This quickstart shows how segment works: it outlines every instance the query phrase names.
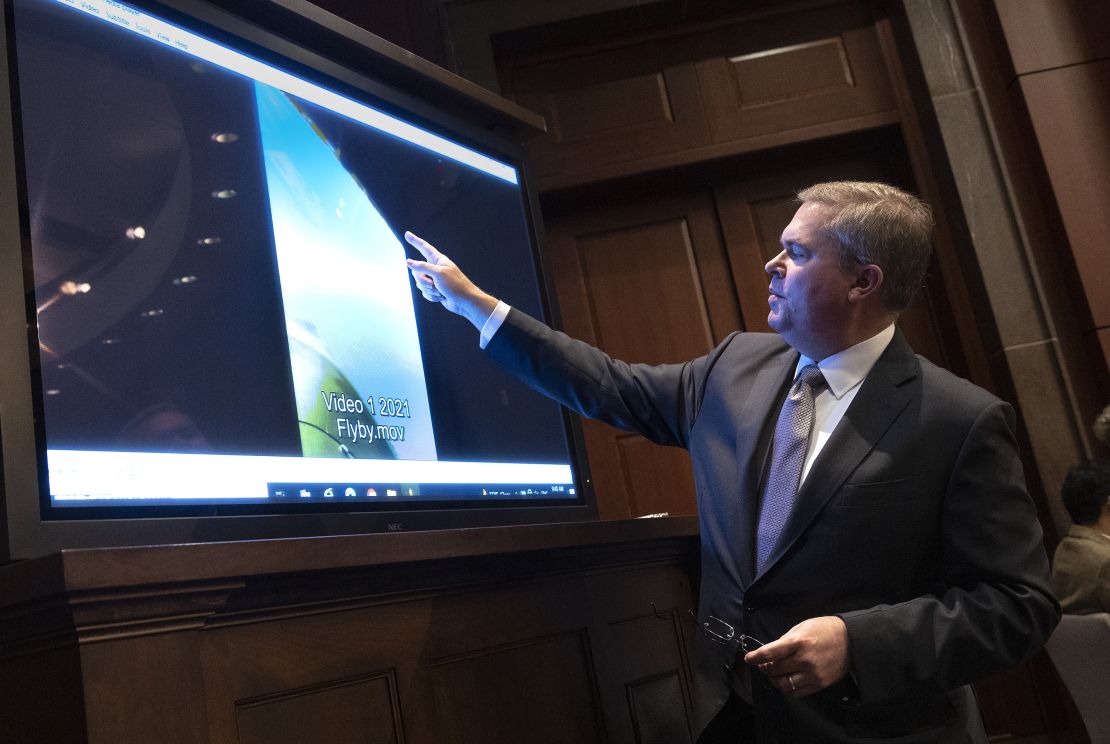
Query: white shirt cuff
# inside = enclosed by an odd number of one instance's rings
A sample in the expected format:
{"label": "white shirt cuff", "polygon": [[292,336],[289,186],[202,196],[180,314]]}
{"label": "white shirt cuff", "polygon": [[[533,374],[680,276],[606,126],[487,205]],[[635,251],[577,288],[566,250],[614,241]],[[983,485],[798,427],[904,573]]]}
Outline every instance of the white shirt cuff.
{"label": "white shirt cuff", "polygon": [[497,305],[483,326],[480,332],[480,348],[485,349],[489,342],[502,325],[510,310],[510,306],[500,300]]}

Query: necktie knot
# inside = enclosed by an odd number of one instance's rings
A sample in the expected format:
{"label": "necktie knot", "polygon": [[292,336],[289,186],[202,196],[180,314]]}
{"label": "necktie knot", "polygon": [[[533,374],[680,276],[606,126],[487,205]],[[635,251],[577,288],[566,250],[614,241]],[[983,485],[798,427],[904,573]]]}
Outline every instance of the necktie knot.
{"label": "necktie knot", "polygon": [[811,364],[804,367],[799,373],[794,383],[792,393],[803,385],[807,386],[810,390],[811,394],[816,395],[818,392],[826,383],[823,373],[816,364]]}

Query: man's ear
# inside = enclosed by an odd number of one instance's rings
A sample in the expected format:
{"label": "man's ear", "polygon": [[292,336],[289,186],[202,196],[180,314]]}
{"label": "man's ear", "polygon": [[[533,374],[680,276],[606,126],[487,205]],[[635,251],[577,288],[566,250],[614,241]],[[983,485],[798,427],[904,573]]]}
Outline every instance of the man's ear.
{"label": "man's ear", "polygon": [[848,297],[849,302],[858,303],[872,297],[878,298],[878,294],[884,279],[883,271],[879,266],[872,264],[867,264],[860,269],[855,281],[850,288]]}

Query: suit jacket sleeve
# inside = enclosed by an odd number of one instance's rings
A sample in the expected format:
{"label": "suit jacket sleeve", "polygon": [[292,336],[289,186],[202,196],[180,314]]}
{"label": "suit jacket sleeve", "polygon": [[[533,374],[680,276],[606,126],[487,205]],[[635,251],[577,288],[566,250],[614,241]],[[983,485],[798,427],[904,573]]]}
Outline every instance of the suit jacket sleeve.
{"label": "suit jacket sleeve", "polygon": [[852,669],[862,702],[896,699],[957,687],[1018,663],[1043,645],[1059,617],[1059,607],[1049,590],[1047,561],[1034,505],[1028,496],[1013,434],[1014,416],[1011,406],[992,398],[979,412],[966,435],[944,493],[939,539],[945,582],[932,593],[903,602],[840,614],[848,628]]}
{"label": "suit jacket sleeve", "polygon": [[600,420],[625,430],[636,431],[655,443],[676,446],[687,446],[691,427],[699,406],[705,378],[713,363],[714,354],[681,364],[656,365],[630,364],[611,358],[596,348],[557,331],[513,308],[508,317],[486,347],[487,356],[531,387],[581,415]]}

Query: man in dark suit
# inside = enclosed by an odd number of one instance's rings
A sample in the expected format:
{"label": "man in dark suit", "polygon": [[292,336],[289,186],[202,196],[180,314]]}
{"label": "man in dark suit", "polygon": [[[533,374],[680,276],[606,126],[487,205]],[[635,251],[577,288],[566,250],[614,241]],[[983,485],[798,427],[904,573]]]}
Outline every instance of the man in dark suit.
{"label": "man in dark suit", "polygon": [[699,620],[710,635],[742,638],[740,647],[700,637],[697,659],[699,742],[838,742],[876,739],[903,742],[986,741],[969,683],[1024,659],[1043,645],[1060,614],[1048,587],[1048,565],[1033,504],[1027,494],[1013,436],[1014,413],[1003,401],[914,355],[894,323],[924,279],[933,220],[926,204],[883,183],[836,182],[800,191],[800,208],[781,236],[782,252],[764,267],[770,276],[768,321],[778,334],[733,333],[706,356],[678,365],[626,364],[529,318],[478,289],[442,254],[416,236],[408,239],[427,259],[408,263],[421,292],[479,327],[488,356],[524,381],[579,413],[637,432],[656,442],[690,449],[699,503],[702,561]]}

